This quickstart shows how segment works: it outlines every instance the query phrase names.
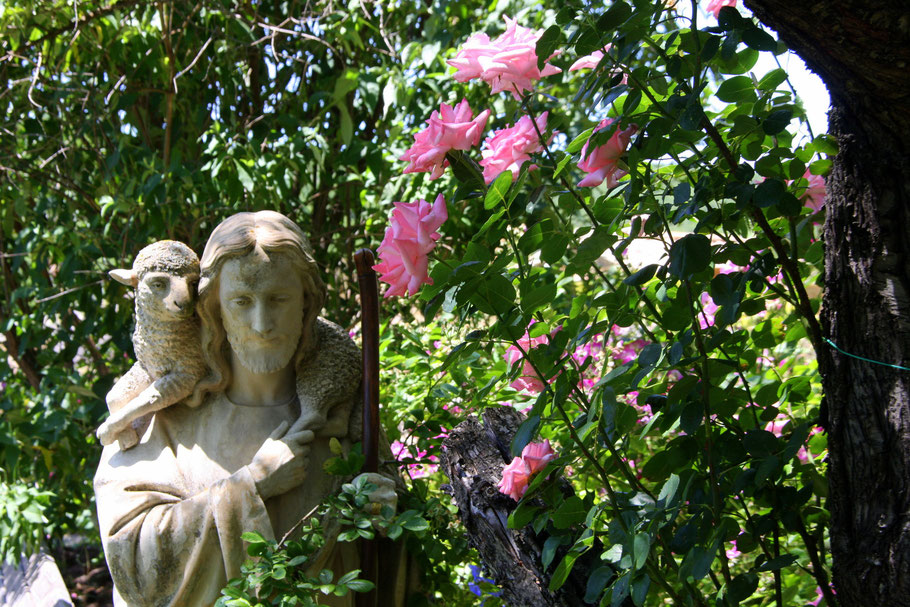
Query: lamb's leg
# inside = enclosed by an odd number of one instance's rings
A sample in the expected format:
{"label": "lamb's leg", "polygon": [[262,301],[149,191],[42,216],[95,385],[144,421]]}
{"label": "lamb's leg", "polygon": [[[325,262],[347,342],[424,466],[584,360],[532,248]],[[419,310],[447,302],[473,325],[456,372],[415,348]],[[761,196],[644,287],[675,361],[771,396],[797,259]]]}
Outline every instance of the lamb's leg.
{"label": "lamb's leg", "polygon": [[[106,396],[106,404],[113,417],[152,383],[152,379],[141,365],[137,362],[129,369],[127,373],[118,380]],[[138,434],[130,425],[120,432],[121,449],[126,449],[138,443]],[[115,438],[108,429],[109,419],[97,429],[97,434],[103,445],[111,444]]]}
{"label": "lamb's leg", "polygon": [[195,377],[180,373],[169,373],[156,380],[122,408],[111,415],[109,419],[98,429],[99,440],[105,445],[112,443],[115,439],[119,439],[122,450],[128,449],[138,443],[139,437],[131,423],[137,419],[176,403],[191,393],[196,381]]}
{"label": "lamb's leg", "polygon": [[116,382],[106,396],[106,403],[111,414],[115,413],[141,393],[146,388],[152,384],[152,379],[141,365],[137,362]]}

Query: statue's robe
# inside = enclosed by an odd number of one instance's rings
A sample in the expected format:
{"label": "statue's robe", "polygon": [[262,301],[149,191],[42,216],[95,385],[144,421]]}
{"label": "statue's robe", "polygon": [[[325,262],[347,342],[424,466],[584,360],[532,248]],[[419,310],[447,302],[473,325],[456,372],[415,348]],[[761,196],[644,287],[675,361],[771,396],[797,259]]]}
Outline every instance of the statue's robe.
{"label": "statue's robe", "polygon": [[[293,424],[300,414],[298,402],[272,407],[238,406],[222,394],[213,394],[197,409],[178,404],[156,412],[137,446],[122,452],[117,442],[105,447],[94,481],[102,543],[115,586],[115,605],[134,607],[208,607],[214,604],[229,579],[240,576],[242,563],[249,558],[240,534],[252,530],[269,539],[280,539],[326,496],[338,490],[345,479],[324,473],[322,463],[331,456],[328,436],[317,436],[310,446],[308,474],[304,483],[290,492],[264,500],[258,494],[248,466],[263,443],[281,422]],[[307,385],[307,374],[328,368],[342,380],[335,383],[352,405],[349,435],[340,440],[345,445],[360,437],[359,350],[340,328],[320,319],[316,330],[318,342],[316,361],[330,362],[331,366],[308,364],[298,370],[298,393]],[[407,571],[401,549],[394,549],[394,554],[379,557],[383,570],[377,592],[380,605],[403,605]],[[320,552],[321,558],[307,567],[312,570],[331,568],[337,577],[359,567],[357,544],[340,543]],[[319,597],[321,605],[354,605],[351,593],[344,597]],[[351,363],[358,369],[351,380]]]}

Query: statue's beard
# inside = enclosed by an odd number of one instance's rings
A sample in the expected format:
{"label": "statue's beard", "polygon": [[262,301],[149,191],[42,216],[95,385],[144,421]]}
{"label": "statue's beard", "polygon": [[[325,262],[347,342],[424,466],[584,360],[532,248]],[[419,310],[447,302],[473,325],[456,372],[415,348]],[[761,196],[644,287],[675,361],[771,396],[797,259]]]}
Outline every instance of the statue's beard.
{"label": "statue's beard", "polygon": [[286,339],[277,340],[275,344],[270,343],[264,347],[254,343],[252,339],[245,339],[241,337],[228,334],[228,340],[232,349],[240,363],[248,370],[258,374],[273,373],[285,368],[290,362],[296,352],[298,340]]}

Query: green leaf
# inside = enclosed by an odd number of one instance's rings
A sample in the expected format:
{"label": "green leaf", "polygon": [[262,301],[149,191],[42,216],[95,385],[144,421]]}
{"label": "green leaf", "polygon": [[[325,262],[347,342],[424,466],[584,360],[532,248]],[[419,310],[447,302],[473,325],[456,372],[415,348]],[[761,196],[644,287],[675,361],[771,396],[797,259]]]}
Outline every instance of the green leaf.
{"label": "green leaf", "polygon": [[763,563],[757,568],[759,572],[773,571],[785,568],[795,563],[798,559],[797,555],[787,554],[772,559]]}
{"label": "green leaf", "polygon": [[545,541],[543,549],[541,553],[541,562],[544,568],[548,568],[555,556],[557,548],[565,542],[562,536],[552,535]]}
{"label": "green leaf", "polygon": [[236,167],[239,179],[244,189],[248,192],[252,192],[254,188],[254,183],[252,178],[249,173],[243,165],[243,164],[235,159],[234,163]]}
{"label": "green leaf", "polygon": [[691,576],[696,582],[709,574],[711,564],[714,560],[715,552],[707,550],[699,546],[694,546],[686,555],[680,568],[679,573],[680,578],[685,579]]}
{"label": "green leaf", "polygon": [[411,531],[421,531],[425,530],[429,528],[428,522],[424,519],[418,516],[413,516],[408,519],[402,523],[402,527]]}
{"label": "green leaf", "polygon": [[756,98],[753,81],[749,76],[735,76],[722,82],[716,93],[717,98],[728,103],[734,103],[746,101],[754,101]]}
{"label": "green leaf", "polygon": [[659,267],[659,264],[650,264],[635,272],[623,280],[623,283],[632,286],[638,286],[642,285],[651,279],[654,275]]}
{"label": "green leaf", "polygon": [[749,454],[756,458],[766,456],[775,453],[780,449],[781,445],[778,438],[772,433],[762,429],[757,429],[746,432],[743,440],[743,446]]}
{"label": "green leaf", "polygon": [[664,484],[661,489],[658,497],[658,501],[662,501],[666,504],[669,505],[675,495],[679,485],[680,479],[676,474],[671,474],[668,479]]}
{"label": "green leaf", "polygon": [[752,596],[757,589],[759,580],[758,576],[751,572],[738,575],[734,577],[728,588],[728,598],[737,603],[741,602]]}
{"label": "green leaf", "polygon": [[557,288],[555,284],[545,284],[535,288],[529,293],[521,298],[521,306],[525,313],[531,313],[540,308],[550,305],[556,299]]}
{"label": "green leaf", "polygon": [[755,189],[752,195],[752,200],[755,205],[760,208],[767,208],[778,204],[783,198],[786,191],[786,185],[781,181],[777,179],[769,178],[760,183]]}
{"label": "green leaf", "polygon": [[585,521],[587,514],[587,509],[581,499],[576,496],[571,496],[566,500],[553,512],[551,517],[554,525],[557,529],[565,529],[581,523]]}
{"label": "green leaf", "polygon": [[601,566],[594,570],[589,576],[586,587],[586,593],[583,600],[588,603],[597,603],[607,583],[613,578],[614,574],[613,568],[606,566]]}
{"label": "green leaf", "polygon": [[246,542],[252,544],[263,544],[267,543],[267,540],[257,532],[245,532],[241,535],[241,539]]}
{"label": "green leaf", "polygon": [[359,579],[350,581],[347,585],[349,589],[355,592],[361,593],[368,592],[375,588],[375,584],[367,580]]}
{"label": "green leaf", "polygon": [[650,550],[650,536],[646,533],[639,533],[634,536],[633,542],[634,568],[637,570],[642,568],[646,563]]}
{"label": "green leaf", "polygon": [[511,170],[505,170],[491,183],[485,197],[484,204],[484,209],[492,209],[505,199],[512,182],[512,174]]}
{"label": "green leaf", "polygon": [[580,151],[588,140],[594,131],[594,126],[584,131],[575,138],[566,148],[566,153],[571,155]]}
{"label": "green leaf", "polygon": [[700,234],[689,234],[673,243],[669,255],[670,260],[669,271],[672,275],[681,278],[686,278],[707,268],[711,259],[711,244],[708,238]]}
{"label": "green leaf", "polygon": [[765,133],[769,135],[776,135],[785,129],[789,124],[793,115],[792,111],[787,109],[772,111],[762,123],[762,127]]}
{"label": "green leaf", "polygon": [[550,57],[563,40],[564,36],[564,29],[557,25],[553,25],[546,29],[542,36],[538,40],[535,51],[537,56],[538,69],[542,70],[545,64]]}
{"label": "green leaf", "polygon": [[[487,271],[480,280],[478,284],[473,284],[475,289],[470,298],[471,303],[486,314],[505,314],[514,304],[516,293],[511,281],[500,274]],[[465,287],[470,289],[472,284]]]}
{"label": "green leaf", "polygon": [[759,81],[758,86],[759,89],[765,91],[775,91],[779,85],[786,81],[787,77],[787,73],[780,67],[769,72]]}
{"label": "green leaf", "polygon": [[607,249],[617,238],[604,227],[599,227],[579,245],[575,256],[572,261],[573,265],[580,266],[587,266],[594,262],[602,256]]}
{"label": "green leaf", "polygon": [[777,48],[777,42],[771,35],[761,29],[756,27],[752,27],[742,32],[742,41],[749,47],[758,51],[775,51]]}
{"label": "green leaf", "polygon": [[600,16],[597,22],[597,28],[602,32],[615,29],[629,19],[632,14],[632,9],[624,0],[619,0],[612,3],[610,9]]}
{"label": "green leaf", "polygon": [[539,415],[532,415],[523,421],[516,432],[511,443],[511,452],[514,458],[520,456],[523,449],[533,438],[536,434],[541,420]]}
{"label": "green leaf", "polygon": [[579,555],[574,552],[569,552],[559,564],[550,581],[549,586],[549,590],[552,592],[558,590],[564,584],[574,565]]}
{"label": "green leaf", "polygon": [[566,254],[570,242],[570,238],[564,234],[556,232],[542,243],[540,257],[543,262],[550,265],[556,264]]}
{"label": "green leaf", "polygon": [[642,573],[632,581],[631,588],[631,597],[636,606],[640,606],[644,605],[645,601],[651,582],[649,575],[645,573]]}

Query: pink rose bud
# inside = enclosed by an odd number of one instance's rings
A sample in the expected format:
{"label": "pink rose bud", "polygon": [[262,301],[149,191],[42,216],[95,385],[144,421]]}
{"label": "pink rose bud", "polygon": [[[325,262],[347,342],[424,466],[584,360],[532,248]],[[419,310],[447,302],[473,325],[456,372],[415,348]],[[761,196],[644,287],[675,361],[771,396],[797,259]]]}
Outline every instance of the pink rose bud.
{"label": "pink rose bud", "polygon": [[549,440],[547,439],[542,443],[530,443],[526,445],[522,452],[522,458],[525,462],[530,470],[530,474],[535,474],[544,468],[548,462],[552,461],[556,456],[550,445]]}
{"label": "pink rose bud", "polygon": [[[582,187],[594,187],[606,180],[608,188],[616,187],[618,180],[627,173],[618,167],[618,161],[625,152],[633,135],[638,129],[634,124],[623,130],[617,129],[607,142],[588,153],[588,141],[581,150],[581,160],[577,166],[588,174],[578,185]],[[612,119],[604,119],[598,126],[595,132],[604,129],[612,123]]]}
{"label": "pink rose bud", "polygon": [[511,497],[516,501],[520,500],[526,492],[530,473],[528,466],[521,457],[515,457],[511,463],[504,468],[502,479],[498,485],[500,492]]}
{"label": "pink rose bud", "polygon": [[455,80],[462,83],[477,77],[490,84],[493,93],[505,91],[511,93],[516,99],[520,99],[520,94],[533,88],[532,82],[541,78],[561,72],[560,69],[546,62],[542,70],[538,68],[538,59],[536,53],[537,42],[543,34],[543,30],[534,30],[520,26],[512,19],[505,17],[508,28],[505,33],[493,40],[483,33],[476,33],[469,38],[453,59],[446,62],[456,68]]}
{"label": "pink rose bud", "polygon": [[452,150],[468,150],[479,143],[491,110],[486,110],[474,117],[467,100],[463,100],[453,108],[445,103],[441,104],[439,112],[434,110],[426,122],[428,127],[414,135],[414,144],[398,159],[409,162],[403,173],[420,172],[431,172],[430,179],[434,180],[440,177],[447,166],[446,153]]}
{"label": "pink rose bud", "polygon": [[718,18],[720,11],[722,7],[735,7],[737,3],[737,0],[710,0],[706,8],[706,11],[714,14],[715,18]]}
{"label": "pink rose bud", "polygon": [[384,294],[386,298],[394,295],[415,294],[422,284],[433,284],[428,275],[428,257],[440,235],[437,230],[447,218],[447,211],[443,196],[439,195],[432,206],[423,199],[412,203],[394,202],[395,207],[383,240],[378,249],[380,262],[372,267],[380,274],[380,280],[387,283],[392,287]]}

